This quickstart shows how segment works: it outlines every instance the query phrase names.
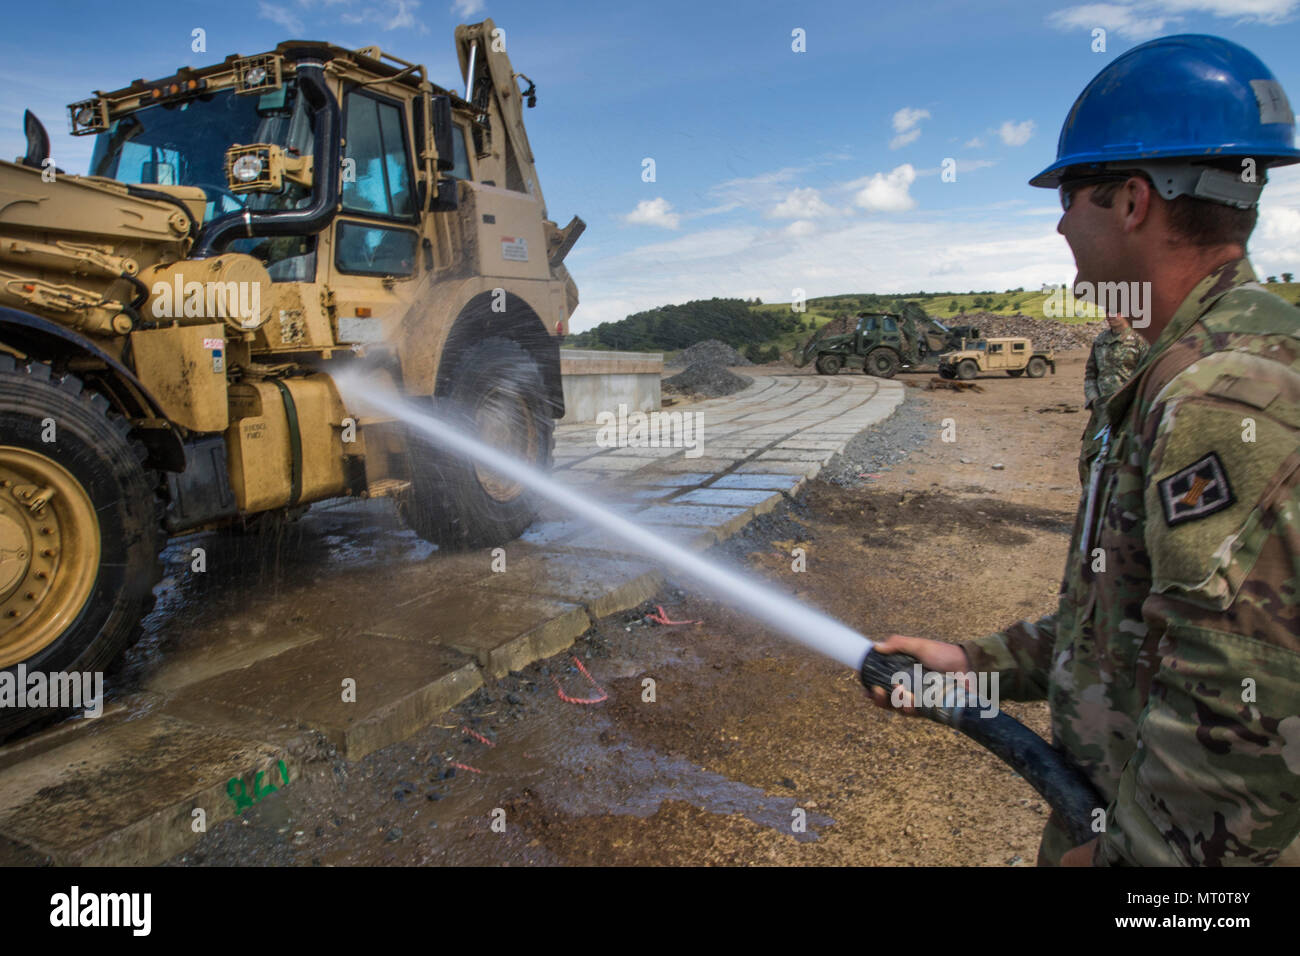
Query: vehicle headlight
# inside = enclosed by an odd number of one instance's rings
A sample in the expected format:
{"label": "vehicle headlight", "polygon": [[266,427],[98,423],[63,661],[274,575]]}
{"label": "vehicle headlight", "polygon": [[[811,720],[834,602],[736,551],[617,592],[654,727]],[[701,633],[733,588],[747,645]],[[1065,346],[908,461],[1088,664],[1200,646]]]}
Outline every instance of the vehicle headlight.
{"label": "vehicle headlight", "polygon": [[243,183],[253,182],[261,175],[264,165],[262,159],[255,155],[247,154],[235,160],[231,168],[234,178]]}

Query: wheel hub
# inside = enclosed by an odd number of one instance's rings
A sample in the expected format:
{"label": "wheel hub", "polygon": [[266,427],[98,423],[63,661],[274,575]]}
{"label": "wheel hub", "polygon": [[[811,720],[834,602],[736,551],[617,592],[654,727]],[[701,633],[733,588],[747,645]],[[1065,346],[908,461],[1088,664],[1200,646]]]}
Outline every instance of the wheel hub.
{"label": "wheel hub", "polygon": [[29,449],[0,445],[0,669],[26,660],[56,640],[71,624],[89,599],[98,573],[101,543],[98,520],[92,503],[79,482],[56,461]]}
{"label": "wheel hub", "polygon": [[[486,396],[476,412],[475,423],[479,436],[489,446],[532,465],[538,459],[539,439],[528,402],[522,394],[495,390]],[[524,492],[522,484],[483,465],[475,463],[476,478],[486,493],[496,500],[505,503],[513,500]]]}

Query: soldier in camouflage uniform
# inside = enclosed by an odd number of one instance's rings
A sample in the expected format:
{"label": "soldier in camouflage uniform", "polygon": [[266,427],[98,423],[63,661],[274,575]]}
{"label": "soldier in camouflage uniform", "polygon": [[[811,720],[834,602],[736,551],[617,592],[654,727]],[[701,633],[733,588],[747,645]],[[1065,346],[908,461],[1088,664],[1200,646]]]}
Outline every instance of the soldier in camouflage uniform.
{"label": "soldier in camouflage uniform", "polygon": [[1087,363],[1084,382],[1085,408],[1092,412],[1082,437],[1079,470],[1081,483],[1086,483],[1089,464],[1099,448],[1098,433],[1105,401],[1130,379],[1145,357],[1150,346],[1130,325],[1126,317],[1117,315],[1107,316],[1108,328],[1099,333],[1093,343]]}
{"label": "soldier in camouflage uniform", "polygon": [[[1055,813],[1045,829],[1038,863],[1080,865],[1300,865],[1300,311],[1260,287],[1244,253],[1261,184],[1245,183],[1215,148],[1232,143],[1265,167],[1300,161],[1286,96],[1263,64],[1238,45],[1213,37],[1169,37],[1136,47],[1105,68],[1076,103],[1060,141],[1057,162],[1031,183],[1059,186],[1066,211],[1060,226],[1086,280],[1151,280],[1150,353],[1135,377],[1109,398],[1102,416],[1104,434],[1074,526],[1056,612],[964,645],[895,636],[876,647],[913,654],[934,671],[998,671],[1004,696],[1050,702],[1053,742],[1102,796],[1091,841],[1073,849]],[[1195,128],[1178,130],[1176,159],[1194,168],[1185,176],[1168,163],[1154,174],[1146,157],[1090,151],[1073,140],[1098,120],[1090,94],[1115,114],[1153,126],[1146,134],[1114,124],[1103,131],[1111,142],[1159,144],[1161,112]],[[1189,90],[1189,100],[1231,97],[1236,106],[1146,104],[1153,77],[1222,76],[1219,89]],[[1188,215],[1199,219],[1198,234],[1188,233]],[[876,688],[875,702],[888,707],[888,694]],[[1183,183],[1171,195],[1155,183]]]}

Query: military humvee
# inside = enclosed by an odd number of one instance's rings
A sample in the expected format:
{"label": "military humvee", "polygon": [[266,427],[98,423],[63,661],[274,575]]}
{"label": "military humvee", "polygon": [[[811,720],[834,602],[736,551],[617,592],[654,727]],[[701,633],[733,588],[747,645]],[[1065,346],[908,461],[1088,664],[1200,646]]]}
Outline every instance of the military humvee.
{"label": "military humvee", "polygon": [[945,353],[939,357],[939,373],[942,377],[969,380],[983,372],[1000,370],[1013,377],[1025,374],[1032,378],[1044,377],[1049,367],[1055,375],[1055,363],[1052,351],[1034,351],[1030,339],[1017,337],[981,338],[964,341],[959,349]]}
{"label": "military humvee", "polygon": [[[337,497],[393,497],[412,529],[442,547],[501,543],[522,533],[534,516],[533,504],[520,485],[448,454],[399,421],[351,407],[336,385],[337,372],[364,368],[368,381],[392,385],[414,403],[455,416],[482,439],[545,467],[550,462],[554,420],[563,415],[558,342],[577,303],[577,289],[562,263],[585,226],[578,217],[560,229],[547,213],[522,114],[537,96],[531,80],[514,72],[491,19],[454,33],[466,95],[430,83],[423,68],[380,51],[301,41],[93,96],[69,107],[73,134],[96,137],[88,176],[58,170],[45,129],[28,113],[26,156],[0,164],[0,668],[64,672],[100,671],[124,650],[151,604],[167,536],[300,512],[311,503]],[[39,715],[0,709],[0,736]]]}

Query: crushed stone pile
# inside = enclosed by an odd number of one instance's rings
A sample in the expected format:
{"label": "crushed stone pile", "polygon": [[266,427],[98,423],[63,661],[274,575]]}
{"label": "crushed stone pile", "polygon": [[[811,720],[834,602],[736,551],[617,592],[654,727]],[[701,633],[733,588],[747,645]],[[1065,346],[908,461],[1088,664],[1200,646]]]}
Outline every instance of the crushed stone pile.
{"label": "crushed stone pile", "polygon": [[1066,350],[1084,348],[1089,348],[1096,337],[1106,326],[1105,322],[1070,323],[1018,314],[1011,316],[1002,316],[986,312],[963,313],[941,319],[947,326],[973,325],[979,328],[983,335],[991,337],[1015,336],[1031,338],[1035,349]]}
{"label": "crushed stone pile", "polygon": [[718,340],[704,340],[688,347],[680,352],[665,364],[674,367],[688,367],[696,363],[703,362],[719,367],[738,366],[749,366],[753,364],[734,348]]}
{"label": "crushed stone pile", "polygon": [[682,372],[662,381],[662,387],[670,392],[687,393],[710,397],[724,396],[740,391],[753,383],[751,378],[731,372],[724,364],[704,361],[691,362]]}

